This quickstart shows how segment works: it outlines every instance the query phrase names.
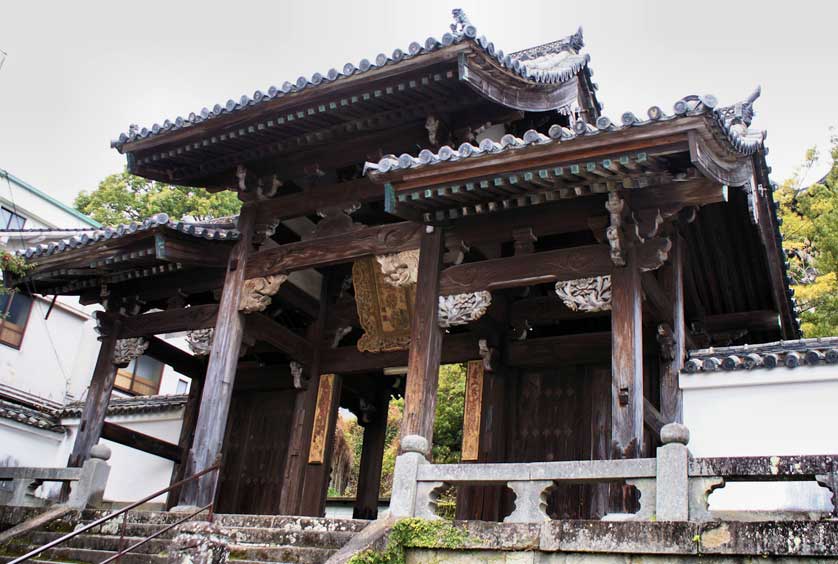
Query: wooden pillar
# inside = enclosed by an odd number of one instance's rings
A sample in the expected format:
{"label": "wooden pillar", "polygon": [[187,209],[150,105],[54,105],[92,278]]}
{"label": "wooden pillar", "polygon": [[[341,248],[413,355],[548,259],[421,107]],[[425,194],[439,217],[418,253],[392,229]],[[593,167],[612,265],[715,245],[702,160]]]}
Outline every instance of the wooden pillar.
{"label": "wooden pillar", "polygon": [[[239,311],[241,292],[244,283],[247,258],[252,249],[255,220],[255,209],[245,204],[241,210],[238,221],[239,240],[230,252],[223,290],[221,296],[197,422],[195,434],[186,472],[187,476],[204,470],[220,462],[226,427],[244,328],[244,316]],[[180,504],[200,507],[213,502],[219,472],[212,472],[199,479],[185,484],[180,494]]]}
{"label": "wooden pillar", "polygon": [[319,382],[310,384],[316,386],[318,390],[308,455],[308,463],[306,467],[299,514],[309,516],[323,516],[325,512],[325,505],[330,481],[331,463],[342,382],[341,376],[334,374],[324,374],[319,377]]}
{"label": "wooden pillar", "polygon": [[331,284],[330,275],[326,273],[321,282],[320,298],[318,316],[314,323],[310,325],[307,336],[310,342],[314,344],[314,353],[311,366],[304,367],[311,379],[306,388],[297,392],[294,402],[294,408],[291,425],[288,451],[283,472],[282,486],[278,510],[279,514],[290,515],[301,514],[301,502],[306,472],[315,409],[317,402],[320,365],[320,351],[324,338],[331,294]]}
{"label": "wooden pillar", "polygon": [[639,456],[643,443],[643,410],[644,406],[643,385],[642,312],[642,293],[640,272],[637,266],[635,249],[630,249],[626,254],[626,265],[612,268],[612,415],[611,423],[612,439],[611,458],[635,458]]}
{"label": "wooden pillar", "polygon": [[682,395],[679,385],[679,375],[683,365],[686,353],[686,332],[684,308],[683,266],[684,256],[684,242],[676,233],[672,241],[672,247],[669,254],[670,262],[662,268],[661,276],[664,290],[668,296],[672,307],[671,316],[672,320],[671,333],[671,349],[662,361],[660,377],[660,409],[663,421],[683,423],[683,414]]}
{"label": "wooden pillar", "polygon": [[365,424],[359,471],[357,493],[353,513],[353,519],[367,519],[372,520],[377,519],[383,458],[386,441],[387,424],[390,396],[390,390],[383,385],[376,393],[373,405],[375,412],[373,419]]}
{"label": "wooden pillar", "polygon": [[[170,484],[179,481],[185,477],[190,448],[193,442],[200,406],[204,380],[200,378],[193,377],[191,383],[187,401],[184,409],[178,445],[181,452],[181,463],[175,464],[173,468]],[[167,509],[178,505],[181,492],[177,489],[170,492],[167,498]]]}
{"label": "wooden pillar", "polygon": [[89,455],[90,448],[99,442],[106,417],[109,401],[113,388],[117,371],[117,367],[113,360],[114,350],[118,339],[119,325],[117,322],[110,330],[110,334],[100,337],[101,345],[81,416],[79,427],[72,450],[67,463],[67,467],[81,467]]}
{"label": "wooden pillar", "polygon": [[416,297],[411,328],[411,336],[406,384],[405,405],[401,432],[401,436],[416,435],[424,437],[431,446],[433,437],[433,428],[441,351],[442,333],[438,325],[439,274],[441,266],[443,247],[443,232],[441,228],[428,226],[422,235],[418,268]]}

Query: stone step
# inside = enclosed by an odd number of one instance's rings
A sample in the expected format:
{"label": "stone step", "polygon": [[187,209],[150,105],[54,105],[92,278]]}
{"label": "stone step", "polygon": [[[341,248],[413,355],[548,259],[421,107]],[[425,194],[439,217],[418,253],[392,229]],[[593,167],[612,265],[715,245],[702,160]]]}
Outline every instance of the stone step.
{"label": "stone step", "polygon": [[230,545],[230,560],[247,560],[259,562],[280,562],[290,564],[323,564],[337,550],[310,547],[255,545]]}

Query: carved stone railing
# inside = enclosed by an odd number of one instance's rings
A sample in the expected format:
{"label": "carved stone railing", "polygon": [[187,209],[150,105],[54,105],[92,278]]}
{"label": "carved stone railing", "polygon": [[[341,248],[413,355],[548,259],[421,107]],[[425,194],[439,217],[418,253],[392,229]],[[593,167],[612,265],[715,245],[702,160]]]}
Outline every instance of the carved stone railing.
{"label": "carved stone railing", "polygon": [[539,522],[549,520],[546,510],[547,496],[557,484],[623,483],[636,487],[640,494],[638,512],[619,517],[632,520],[683,521],[708,521],[713,519],[708,509],[708,497],[715,490],[732,481],[815,481],[832,492],[833,507],[838,508],[838,455],[722,458],[692,458],[687,447],[689,432],[682,424],[668,424],[661,431],[662,446],[658,448],[656,458],[621,460],[437,465],[427,462],[428,444],[424,438],[417,436],[404,437],[401,443],[402,453],[396,460],[390,511],[394,517],[438,518],[435,505],[441,491],[449,485],[507,485],[515,495],[515,508],[503,522]]}
{"label": "carved stone railing", "polygon": [[83,509],[90,505],[94,505],[101,501],[111,468],[107,462],[111,454],[110,449],[104,445],[94,445],[90,453],[90,458],[79,468],[6,467],[0,467],[0,505],[31,507],[44,507],[50,504],[49,500],[36,496],[35,492],[42,485],[50,482],[69,483],[71,487],[70,494],[65,506],[75,509]]}

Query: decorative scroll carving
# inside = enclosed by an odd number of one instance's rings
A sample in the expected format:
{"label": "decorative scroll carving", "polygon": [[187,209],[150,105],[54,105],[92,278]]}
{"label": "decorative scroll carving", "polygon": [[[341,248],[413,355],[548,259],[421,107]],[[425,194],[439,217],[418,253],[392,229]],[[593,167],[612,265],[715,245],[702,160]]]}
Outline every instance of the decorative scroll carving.
{"label": "decorative scroll carving", "polygon": [[484,315],[491,304],[491,293],[487,291],[452,295],[439,297],[438,316],[438,323],[441,328],[445,328],[457,325],[463,325],[478,319]]}
{"label": "decorative scroll carving", "polygon": [[610,215],[610,224],[606,230],[606,234],[611,250],[611,259],[614,264],[620,266],[625,266],[625,244],[622,231],[623,221],[623,214],[625,207],[625,201],[615,192],[609,192],[606,207]]}
{"label": "decorative scroll carving", "polygon": [[213,327],[191,331],[189,331],[186,336],[187,343],[193,354],[197,356],[205,356],[209,355],[212,346],[214,331]]}
{"label": "decorative scroll carving", "polygon": [[379,255],[375,257],[381,267],[381,272],[386,283],[394,287],[401,287],[412,284],[416,284],[417,280],[418,271],[419,249],[412,249],[396,253],[383,255]]}
{"label": "decorative scroll carving", "polygon": [[279,274],[245,280],[241,295],[239,306],[239,310],[243,313],[251,313],[264,311],[271,304],[272,296],[276,294],[280,286],[288,279],[287,275]]}
{"label": "decorative scroll carving", "polygon": [[357,347],[360,352],[379,352],[403,350],[407,349],[410,343],[411,315],[412,307],[415,300],[416,285],[412,284],[399,287],[395,287],[387,282],[374,256],[368,256],[353,263],[352,278],[355,290],[355,298],[360,324],[366,333],[358,340]]}
{"label": "decorative scroll carving", "polygon": [[141,337],[120,339],[116,341],[113,353],[113,363],[116,365],[126,365],[143,354],[150,344],[145,338]]}
{"label": "decorative scroll carving", "polygon": [[562,282],[557,282],[555,286],[555,292],[567,307],[573,311],[594,312],[606,311],[611,309],[611,297],[612,291],[610,274],[589,278],[584,278]]}

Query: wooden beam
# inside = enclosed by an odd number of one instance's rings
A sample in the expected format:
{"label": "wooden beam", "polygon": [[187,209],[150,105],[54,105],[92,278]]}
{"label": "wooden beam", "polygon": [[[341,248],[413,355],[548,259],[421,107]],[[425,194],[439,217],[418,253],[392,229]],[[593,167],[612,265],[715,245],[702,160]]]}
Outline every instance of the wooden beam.
{"label": "wooden beam", "polygon": [[301,501],[301,515],[325,516],[325,506],[331,474],[331,464],[334,447],[335,432],[342,386],[342,376],[334,374],[320,374],[313,424]]}
{"label": "wooden beam", "polygon": [[381,481],[383,457],[386,444],[386,436],[388,413],[390,397],[390,390],[382,384],[376,392],[372,402],[374,412],[371,420],[363,424],[364,429],[356,498],[353,510],[353,519],[364,519],[373,520],[378,517],[378,506]]}
{"label": "wooden beam", "polygon": [[313,186],[300,193],[277,197],[260,202],[258,214],[260,219],[281,220],[314,214],[318,210],[330,207],[347,207],[351,204],[357,202],[362,203],[371,201],[382,200],[384,196],[384,190],[381,185],[373,183],[367,176],[356,180],[320,186]]}
{"label": "wooden beam", "polygon": [[401,436],[418,435],[424,437],[432,445],[434,419],[442,343],[442,333],[438,324],[438,302],[443,249],[443,230],[439,228],[430,228],[431,232],[423,231],[421,240],[415,303],[411,325],[411,344],[408,356],[404,413],[401,428]]}
{"label": "wooden beam", "polygon": [[590,312],[574,311],[569,309],[552,291],[550,295],[522,299],[511,303],[509,309],[509,320],[512,325],[525,320],[534,326],[555,324],[564,321],[605,317],[610,315],[610,311]]}
{"label": "wooden beam", "polygon": [[250,257],[246,268],[247,278],[251,278],[283,273],[314,267],[322,267],[352,261],[368,255],[392,253],[419,247],[419,237],[425,226],[410,222],[403,222],[361,229],[351,233],[317,238],[288,244],[254,253]]}
{"label": "wooden beam", "polygon": [[[187,476],[203,471],[221,462],[221,454],[235,378],[240,348],[244,331],[244,319],[238,308],[245,277],[245,272],[253,238],[255,215],[254,207],[245,205],[240,212],[238,223],[240,237],[230,254],[224,286],[218,308],[218,312],[195,435],[187,468]],[[219,472],[212,472],[185,485],[181,495],[181,504],[203,506],[214,501]]]}
{"label": "wooden beam", "polygon": [[776,311],[770,310],[756,310],[752,311],[731,313],[706,316],[704,319],[704,328],[709,333],[721,332],[740,329],[746,329],[750,331],[778,331],[781,327],[780,317]]}
{"label": "wooden beam", "polygon": [[660,273],[664,286],[664,296],[669,305],[667,326],[662,329],[666,334],[665,342],[671,339],[671,345],[668,341],[661,344],[670,350],[663,351],[660,369],[660,400],[662,419],[667,422],[683,423],[683,401],[679,383],[679,375],[685,361],[687,344],[687,334],[686,330],[683,265],[684,261],[684,241],[677,233],[673,239],[669,263],[663,267]]}
{"label": "wooden beam", "polygon": [[637,266],[637,250],[631,247],[626,254],[626,266],[613,266],[611,275],[612,289],[612,459],[639,458],[643,444],[643,367],[642,296],[640,270]]}
{"label": "wooden beam", "polygon": [[135,316],[129,316],[113,313],[100,313],[97,318],[101,327],[107,332],[111,332],[115,322],[119,320],[118,338],[148,337],[154,335],[209,328],[215,325],[219,306],[215,304],[208,304],[149,313]]}
{"label": "wooden beam", "polygon": [[440,276],[439,287],[440,295],[446,295],[498,289],[598,276],[609,273],[611,268],[609,249],[608,245],[588,245],[536,253],[529,255],[520,255],[452,266],[444,270]]}
{"label": "wooden beam", "polygon": [[[193,378],[190,387],[187,401],[183,414],[178,444],[178,448],[180,452],[180,462],[174,465],[170,481],[170,485],[180,481],[186,477],[187,462],[189,455],[189,451],[192,445],[199,413],[204,381],[204,378]],[[169,492],[166,502],[167,509],[177,506],[180,498],[180,487]]]}
{"label": "wooden beam", "polygon": [[155,237],[155,255],[157,259],[173,263],[202,267],[222,267],[226,264],[230,251],[231,245],[219,244],[220,242],[194,238],[189,239],[157,233]]}
{"label": "wooden beam", "polygon": [[463,423],[463,431],[461,451],[461,461],[466,462],[474,462],[479,459],[481,427],[481,419],[483,408],[484,365],[481,359],[467,363],[467,371],[465,393]]}
{"label": "wooden beam", "polygon": [[254,313],[245,316],[245,333],[257,340],[267,342],[293,359],[309,366],[311,365],[315,349],[309,341],[282,325],[274,321],[266,315],[259,313]]}
{"label": "wooden beam", "polygon": [[148,347],[144,354],[161,362],[171,367],[176,371],[195,380],[203,380],[205,375],[206,367],[205,362],[200,358],[176,347],[165,341],[156,337],[151,337],[147,339],[148,341]]}
{"label": "wooden beam", "polygon": [[607,363],[611,349],[611,335],[608,331],[595,333],[575,334],[507,342],[504,363],[509,366],[525,367],[554,366],[564,364],[574,364]]}
{"label": "wooden beam", "polygon": [[155,437],[138,432],[110,422],[105,422],[102,431],[102,438],[178,463],[181,461],[181,452],[178,446]]}
{"label": "wooden beam", "polygon": [[653,406],[649,400],[644,398],[644,423],[648,429],[652,431],[655,436],[659,439],[661,430],[663,426],[670,422],[662,415],[658,409]]}

